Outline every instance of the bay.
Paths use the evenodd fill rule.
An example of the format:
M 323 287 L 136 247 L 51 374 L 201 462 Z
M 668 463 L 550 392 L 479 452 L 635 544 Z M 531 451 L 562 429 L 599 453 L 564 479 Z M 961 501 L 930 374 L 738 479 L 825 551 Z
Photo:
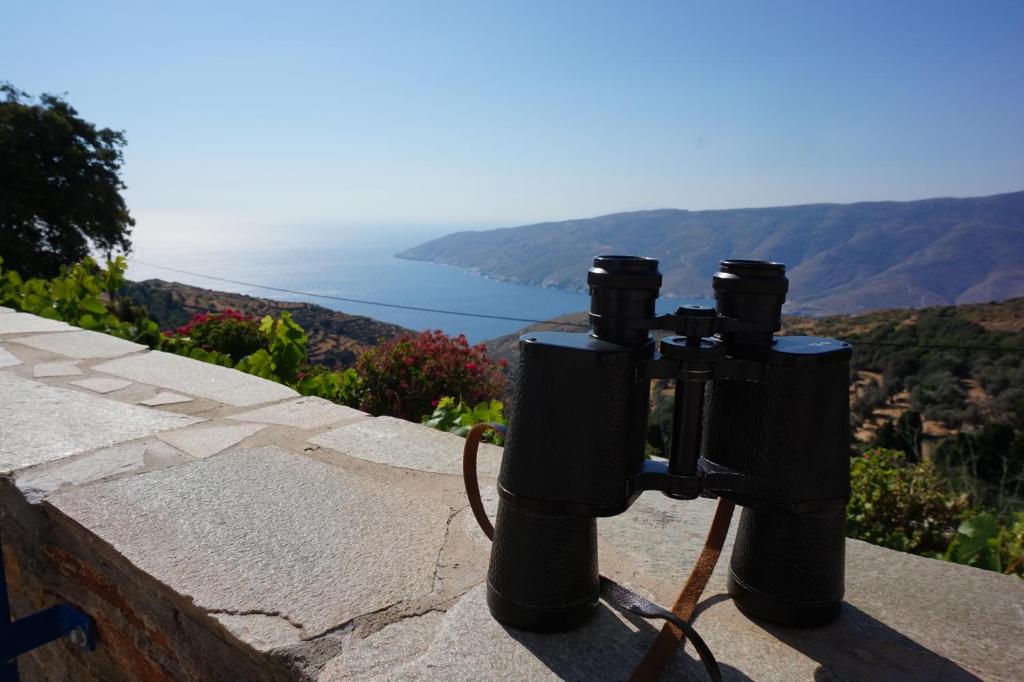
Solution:
M 257 244 L 246 248 L 217 246 L 178 248 L 171 244 L 138 247 L 129 262 L 128 278 L 135 281 L 157 278 L 212 289 L 280 300 L 308 302 L 352 314 L 370 317 L 416 330 L 441 329 L 447 334 L 464 334 L 472 344 L 510 333 L 529 325 L 526 320 L 545 320 L 562 314 L 588 310 L 590 297 L 580 292 L 502 282 L 448 266 L 395 258 L 393 254 L 434 236 L 421 232 L 385 232 L 359 231 L 300 246 Z M 315 294 L 406 306 L 429 308 L 520 319 L 502 320 L 412 310 L 334 300 L 221 281 L 212 277 Z M 659 299 L 658 312 L 668 312 L 689 301 Z M 178 273 L 163 268 L 187 271 L 195 274 Z

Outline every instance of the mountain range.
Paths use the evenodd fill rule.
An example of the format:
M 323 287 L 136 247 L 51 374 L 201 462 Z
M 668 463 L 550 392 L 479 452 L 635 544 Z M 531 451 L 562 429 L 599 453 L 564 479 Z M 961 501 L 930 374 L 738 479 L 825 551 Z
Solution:
M 915 307 L 991 301 L 1024 295 L 1024 195 L 1023 191 L 976 198 L 939 198 L 901 202 L 872 202 L 696 211 L 669 209 L 640 211 L 482 231 L 461 231 L 427 242 L 395 255 L 401 258 L 443 263 L 475 271 L 489 277 L 526 284 L 585 290 L 586 272 L 594 255 L 622 253 L 658 257 L 664 278 L 662 295 L 680 298 L 707 298 L 718 261 L 729 257 L 785 262 L 790 283 L 787 312 L 802 314 L 849 313 L 893 307 Z

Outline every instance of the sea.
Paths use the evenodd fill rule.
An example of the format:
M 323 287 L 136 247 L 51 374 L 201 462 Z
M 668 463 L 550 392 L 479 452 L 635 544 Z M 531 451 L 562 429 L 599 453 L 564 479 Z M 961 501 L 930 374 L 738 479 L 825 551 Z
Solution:
M 366 316 L 416 330 L 439 329 L 450 335 L 464 334 L 471 343 L 480 343 L 527 327 L 531 320 L 546 320 L 561 314 L 584 311 L 590 306 L 587 293 L 500 281 L 451 266 L 396 258 L 394 254 L 445 232 L 350 230 L 331 239 L 262 243 L 258 240 L 229 246 L 177 245 L 172 242 L 137 246 L 129 260 L 127 275 L 130 280 L 162 279 L 206 288 L 279 300 L 308 302 L 352 314 Z M 658 312 L 668 312 L 692 300 L 658 299 Z M 449 311 L 453 313 L 406 309 L 376 303 Z M 457 312 L 508 318 L 500 319 L 453 314 Z M 336 300 L 322 296 L 357 299 L 366 303 Z

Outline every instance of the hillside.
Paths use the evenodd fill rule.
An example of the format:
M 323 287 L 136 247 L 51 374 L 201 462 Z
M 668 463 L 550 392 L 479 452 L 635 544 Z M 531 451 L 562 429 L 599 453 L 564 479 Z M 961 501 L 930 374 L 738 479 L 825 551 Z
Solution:
M 592 256 L 605 253 L 629 253 L 660 258 L 664 278 L 663 295 L 682 298 L 707 297 L 718 261 L 726 257 L 776 260 L 786 263 L 791 284 L 788 311 L 803 314 L 851 313 L 894 307 L 916 307 L 987 301 L 1024 295 L 1024 191 L 978 198 L 944 198 L 905 202 L 873 202 L 850 204 L 818 204 L 768 208 L 697 211 L 669 209 L 614 214 L 600 217 L 448 235 L 399 253 L 398 257 L 442 263 L 470 269 L 490 277 L 524 283 L 582 290 Z
M 197 312 L 224 310 L 228 308 L 259 317 L 266 315 L 278 316 L 286 310 L 305 330 L 309 337 L 310 358 L 313 363 L 338 368 L 350 366 L 359 352 L 375 345 L 382 340 L 409 331 L 402 327 L 369 318 L 332 310 L 315 304 L 279 301 L 205 289 L 178 283 L 159 280 L 148 280 L 141 282 L 127 282 L 123 294 L 145 308 L 162 329 L 172 329 L 184 324 Z

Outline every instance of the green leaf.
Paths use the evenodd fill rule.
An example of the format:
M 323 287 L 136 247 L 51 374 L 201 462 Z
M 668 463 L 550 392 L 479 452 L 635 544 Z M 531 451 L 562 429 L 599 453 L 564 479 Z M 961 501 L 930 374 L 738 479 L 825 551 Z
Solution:
M 102 303 L 98 297 L 92 295 L 86 297 L 81 300 L 80 305 L 83 309 L 90 313 L 97 315 L 107 315 L 107 307 Z
M 993 514 L 982 512 L 962 522 L 959 527 L 956 535 L 947 552 L 947 558 L 957 563 L 985 568 L 992 570 L 999 570 L 998 563 L 998 555 L 992 551 L 999 535 L 999 525 Z
M 101 322 L 88 313 L 79 318 L 78 325 L 84 329 L 89 330 L 96 330 L 101 329 L 105 326 Z

